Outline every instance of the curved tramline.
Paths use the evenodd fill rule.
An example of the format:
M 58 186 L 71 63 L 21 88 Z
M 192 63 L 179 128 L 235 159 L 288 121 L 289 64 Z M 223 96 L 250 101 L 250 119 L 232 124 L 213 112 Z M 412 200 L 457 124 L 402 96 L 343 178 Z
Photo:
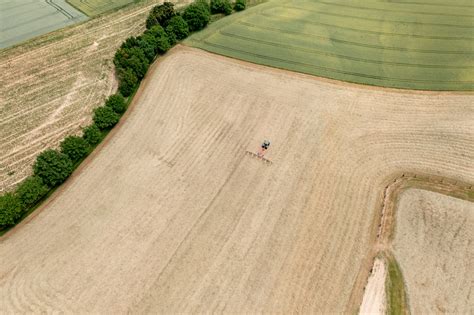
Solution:
M 150 69 L 125 117 L 109 136 L 47 203 L 0 240 L 0 256 L 10 258 L 0 264 L 0 308 L 9 312 L 34 312 L 57 311 L 67 312 L 198 313 L 203 312 L 266 313 L 354 313 L 360 304 L 377 236 L 385 187 L 404 172 L 432 174 L 466 183 L 474 183 L 474 148 L 472 120 L 472 94 L 414 92 L 369 88 L 335 82 L 246 63 L 184 47 L 177 47 Z M 272 161 L 271 165 L 246 155 L 246 151 L 256 152 L 265 140 L 272 141 L 264 156 Z
M 340 80 L 372 85 L 409 89 L 432 90 L 474 90 L 474 54 L 471 43 L 474 39 L 473 32 L 474 7 L 460 5 L 446 6 L 428 5 L 413 2 L 371 1 L 354 0 L 350 1 L 340 1 L 274 0 L 217 22 L 204 31 L 185 40 L 187 44 L 216 53 L 252 62 L 271 66 Z

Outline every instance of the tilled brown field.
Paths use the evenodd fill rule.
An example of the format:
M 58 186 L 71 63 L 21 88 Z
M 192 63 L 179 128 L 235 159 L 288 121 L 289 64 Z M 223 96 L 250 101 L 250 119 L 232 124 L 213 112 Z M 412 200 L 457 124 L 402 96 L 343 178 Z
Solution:
M 31 173 L 31 167 L 37 155 L 46 148 L 56 147 L 65 136 L 79 133 L 82 127 L 90 122 L 93 109 L 104 102 L 105 98 L 116 90 L 112 59 L 117 48 L 125 38 L 142 33 L 147 14 L 152 5 L 161 1 L 149 0 L 128 8 L 82 24 L 46 35 L 14 48 L 0 51 L 0 192 L 11 189 L 20 181 Z
M 397 210 L 397 218 L 395 236 L 393 245 L 395 256 L 401 267 L 405 281 L 412 314 L 433 314 L 437 313 L 468 314 L 474 312 L 474 276 L 472 272 L 474 268 L 474 203 L 433 192 L 417 189 L 409 189 L 400 195 Z
M 336 83 L 245 63 L 188 48 L 177 48 L 149 73 L 125 120 L 64 186 L 31 218 L 5 235 L 0 242 L 0 263 L 0 309 L 12 312 L 62 311 L 66 312 L 139 313 L 227 312 L 231 313 L 278 312 L 354 312 L 359 305 L 366 277 L 357 276 L 372 265 L 368 256 L 375 242 L 384 188 L 401 172 L 418 172 L 474 183 L 474 110 L 472 94 L 415 93 L 376 89 Z M 265 137 L 272 142 L 268 155 L 274 164 L 268 165 L 245 154 L 246 150 L 254 151 Z

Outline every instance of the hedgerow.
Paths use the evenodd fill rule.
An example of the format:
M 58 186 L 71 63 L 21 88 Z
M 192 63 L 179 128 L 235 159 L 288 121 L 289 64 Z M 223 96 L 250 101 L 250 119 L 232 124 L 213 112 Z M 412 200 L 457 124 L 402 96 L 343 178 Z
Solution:
M 73 163 L 69 157 L 65 154 L 52 149 L 48 149 L 40 154 L 37 158 L 33 168 L 35 175 L 41 178 L 43 182 L 51 188 L 53 188 L 65 181 L 68 176 L 72 173 L 73 169 Z
M 211 15 L 209 6 L 207 2 L 202 1 L 198 1 L 189 5 L 185 10 L 182 16 L 187 23 L 191 32 L 198 31 L 206 27 L 210 20 Z

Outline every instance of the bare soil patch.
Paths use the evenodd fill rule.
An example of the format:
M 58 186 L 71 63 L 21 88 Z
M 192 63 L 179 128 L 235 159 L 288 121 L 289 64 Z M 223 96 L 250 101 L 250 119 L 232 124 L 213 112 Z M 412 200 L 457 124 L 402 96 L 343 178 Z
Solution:
M 376 258 L 372 270 L 370 277 L 369 275 L 368 283 L 365 289 L 364 295 L 361 306 L 359 310 L 359 314 L 386 314 L 386 304 L 385 287 L 385 283 L 387 272 L 384 260 L 380 258 Z
M 0 308 L 13 312 L 32 311 L 166 313 L 216 312 L 239 313 L 306 313 L 355 312 L 361 300 L 351 300 L 352 296 L 361 296 L 365 278 L 359 292 L 352 292 L 376 240 L 384 189 L 401 171 L 436 174 L 465 182 L 474 182 L 474 163 L 473 96 L 469 94 L 409 93 L 339 84 L 233 60 L 188 48 L 178 48 L 153 67 L 141 87 L 127 118 L 108 140 L 32 219 L 26 221 L 5 235 L 0 242 L 0 257 L 10 257 L 0 265 Z M 245 154 L 246 150 L 255 151 L 264 138 L 272 141 L 267 157 L 274 163 L 268 165 Z
M 473 289 L 474 277 L 472 273 L 474 269 L 474 203 L 433 192 L 417 189 L 410 189 L 405 191 L 400 195 L 396 215 L 397 220 L 393 245 L 394 253 L 403 273 L 409 300 L 410 309 L 413 314 L 426 313 L 449 313 L 466 314 L 474 311 L 474 296 Z

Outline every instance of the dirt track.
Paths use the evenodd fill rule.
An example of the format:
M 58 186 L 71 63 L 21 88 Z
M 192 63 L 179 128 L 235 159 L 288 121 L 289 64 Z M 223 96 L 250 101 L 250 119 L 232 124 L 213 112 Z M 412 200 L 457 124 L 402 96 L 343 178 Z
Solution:
M 338 84 L 236 61 L 181 47 L 168 56 L 148 77 L 129 117 L 96 156 L 32 219 L 6 235 L 0 242 L 0 256 L 10 258 L 0 264 L 0 308 L 8 311 L 135 312 L 282 312 L 331 312 L 354 311 L 359 305 L 349 300 L 357 275 L 375 240 L 383 189 L 397 173 L 407 171 L 435 174 L 474 183 L 474 115 L 473 96 L 442 93 L 408 93 Z M 244 150 L 255 150 L 265 137 L 273 141 L 268 156 L 274 162 L 270 167 L 246 155 Z

